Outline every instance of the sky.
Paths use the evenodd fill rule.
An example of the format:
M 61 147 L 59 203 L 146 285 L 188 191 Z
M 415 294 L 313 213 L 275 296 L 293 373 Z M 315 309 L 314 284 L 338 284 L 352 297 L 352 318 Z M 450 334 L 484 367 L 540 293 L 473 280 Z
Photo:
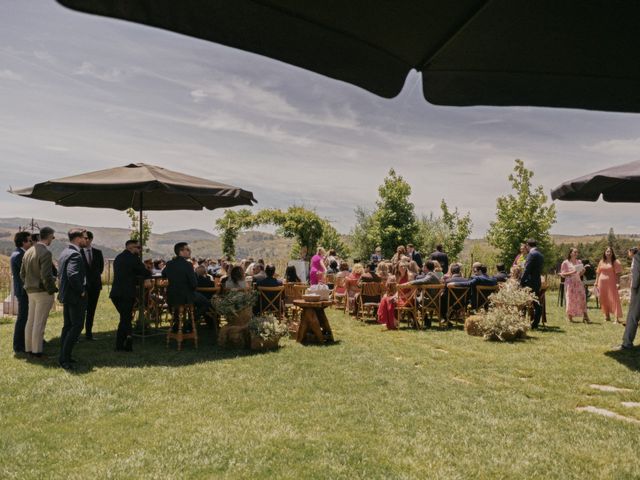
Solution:
M 252 190 L 259 202 L 255 209 L 302 205 L 329 219 L 340 232 L 348 233 L 355 223 L 355 207 L 374 208 L 378 187 L 392 166 L 411 185 L 416 214 L 438 213 L 441 199 L 473 217 L 473 237 L 482 237 L 495 216 L 497 197 L 512 191 L 508 179 L 517 157 L 536 173 L 532 182 L 547 191 L 564 181 L 603 168 L 640 159 L 640 115 L 526 107 L 436 107 L 423 99 L 419 74 L 410 74 L 400 96 L 388 100 L 351 85 L 251 53 L 145 26 L 71 11 L 50 0 L 0 0 L 3 12 L 0 23 L 0 217 L 34 217 L 89 226 L 127 227 L 130 219 L 121 211 L 62 207 L 9 194 L 6 189 L 32 185 L 46 180 L 133 163 L 149 163 Z M 590 234 L 607 232 L 611 226 L 618 233 L 639 233 L 640 222 L 635 205 L 580 202 L 557 202 L 558 221 L 551 231 L 560 234 Z M 149 212 L 157 233 L 196 227 L 213 232 L 213 223 L 223 212 Z

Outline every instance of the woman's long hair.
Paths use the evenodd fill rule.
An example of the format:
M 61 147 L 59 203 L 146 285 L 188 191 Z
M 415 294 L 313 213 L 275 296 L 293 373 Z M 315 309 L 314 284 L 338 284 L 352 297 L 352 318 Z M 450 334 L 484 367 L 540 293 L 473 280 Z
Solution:
M 606 250 L 609 249 L 611 250 L 611 264 L 614 264 L 616 260 L 616 256 L 614 251 L 612 247 L 611 246 L 607 246 L 603 252 L 602 259 L 602 261 L 606 262 L 607 261 L 606 256 Z

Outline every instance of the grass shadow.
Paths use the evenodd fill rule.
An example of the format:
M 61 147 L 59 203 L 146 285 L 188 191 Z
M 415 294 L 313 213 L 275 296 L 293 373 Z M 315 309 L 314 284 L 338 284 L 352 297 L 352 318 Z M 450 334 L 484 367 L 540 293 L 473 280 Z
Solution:
M 553 333 L 566 334 L 566 329 L 565 331 L 562 327 L 553 325 L 554 326 L 548 326 L 540 325 L 538 331 L 546 333 Z
M 605 355 L 615 360 L 625 366 L 629 369 L 633 371 L 640 371 L 640 348 L 635 347 L 631 349 L 616 351 L 611 351 L 605 352 Z

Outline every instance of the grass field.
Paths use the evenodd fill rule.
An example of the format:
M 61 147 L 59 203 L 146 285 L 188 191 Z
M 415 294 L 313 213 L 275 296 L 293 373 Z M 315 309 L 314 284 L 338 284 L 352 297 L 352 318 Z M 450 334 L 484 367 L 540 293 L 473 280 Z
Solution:
M 113 352 L 116 315 L 109 301 L 99 305 L 97 342 L 79 342 L 73 354 L 80 361 L 78 373 L 70 374 L 54 366 L 62 315 L 52 316 L 47 327 L 48 351 L 53 357 L 43 364 L 13 358 L 11 351 L 12 324 L 0 324 L 0 432 L 0 479 L 170 478 L 452 478 L 640 478 L 638 447 L 640 424 L 577 411 L 577 407 L 592 406 L 608 409 L 640 422 L 640 407 L 624 407 L 621 402 L 640 402 L 640 351 L 608 353 L 610 346 L 620 342 L 623 327 L 603 322 L 600 314 L 592 309 L 593 325 L 567 324 L 558 308 L 550 305 L 550 328 L 546 331 L 535 331 L 527 341 L 507 344 L 485 342 L 458 329 L 445 330 L 384 332 L 375 324 L 364 325 L 335 311 L 329 315 L 338 343 L 327 347 L 303 347 L 288 339 L 278 352 L 254 355 L 219 350 L 206 330 L 199 351 L 187 344 L 183 353 L 165 347 L 162 337 L 135 344 L 133 354 Z M 629 389 L 621 392 L 603 392 L 590 387 L 594 383 Z

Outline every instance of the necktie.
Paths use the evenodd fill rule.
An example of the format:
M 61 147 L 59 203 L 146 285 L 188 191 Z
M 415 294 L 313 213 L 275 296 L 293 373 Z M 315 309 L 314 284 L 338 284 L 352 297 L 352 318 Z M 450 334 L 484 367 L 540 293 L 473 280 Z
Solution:
M 92 262 L 92 254 L 91 249 L 85 249 L 87 260 L 87 262 L 90 266 Z

